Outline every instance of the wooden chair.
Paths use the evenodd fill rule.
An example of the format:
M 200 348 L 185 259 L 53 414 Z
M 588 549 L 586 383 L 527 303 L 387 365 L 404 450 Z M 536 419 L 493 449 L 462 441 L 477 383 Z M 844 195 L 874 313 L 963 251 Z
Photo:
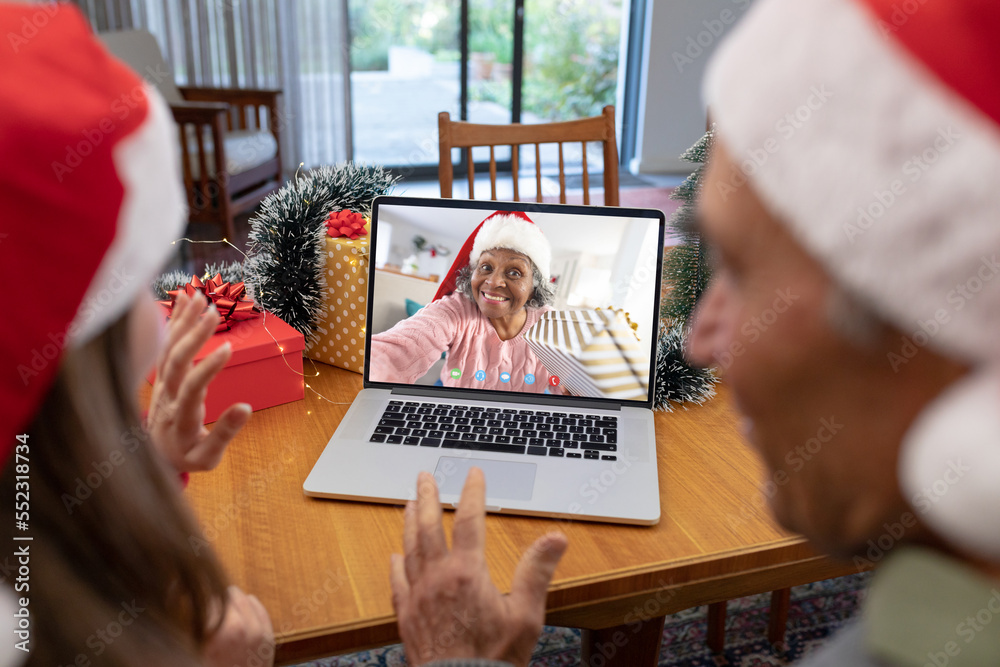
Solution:
M 605 106 L 600 116 L 576 120 L 541 124 L 518 124 L 500 125 L 478 124 L 461 121 L 452 121 L 448 112 L 439 113 L 439 178 L 442 198 L 452 198 L 453 179 L 452 148 L 464 148 L 468 168 L 469 199 L 474 198 L 474 171 L 472 155 L 473 147 L 490 147 L 490 166 L 491 200 L 497 200 L 497 167 L 495 153 L 495 146 L 511 146 L 513 201 L 520 201 L 518 177 L 518 146 L 534 144 L 536 201 L 542 202 L 541 144 L 558 143 L 560 202 L 566 204 L 566 179 L 563 143 L 579 141 L 582 145 L 583 204 L 590 204 L 590 181 L 587 162 L 587 142 L 603 142 L 603 161 L 604 205 L 619 206 L 619 185 L 618 156 L 614 125 L 615 113 L 614 106 Z
M 99 35 L 109 51 L 127 64 L 161 93 L 169 105 L 178 126 L 183 179 L 187 194 L 190 222 L 219 222 L 228 238 L 235 239 L 234 216 L 251 210 L 266 196 L 280 187 L 282 180 L 278 100 L 281 90 L 257 89 L 226 89 L 176 86 L 154 36 L 145 29 L 104 33 Z

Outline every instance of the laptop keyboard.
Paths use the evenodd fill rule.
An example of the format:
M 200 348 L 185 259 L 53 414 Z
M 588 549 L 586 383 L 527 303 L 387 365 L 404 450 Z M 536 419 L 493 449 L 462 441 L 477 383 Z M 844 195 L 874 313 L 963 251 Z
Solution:
M 617 460 L 617 417 L 579 413 L 555 412 L 540 410 L 470 406 L 390 400 L 369 442 L 378 443 L 569 458 L 612 461 Z

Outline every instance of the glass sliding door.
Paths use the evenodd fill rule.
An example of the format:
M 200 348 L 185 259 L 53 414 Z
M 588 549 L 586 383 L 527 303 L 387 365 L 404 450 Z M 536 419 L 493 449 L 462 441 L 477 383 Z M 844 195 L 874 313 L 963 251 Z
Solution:
M 616 103 L 623 8 L 623 0 L 524 0 L 524 37 L 520 121 L 524 123 L 552 122 L 599 115 L 605 105 Z M 601 144 L 595 144 L 588 149 L 588 168 L 592 174 L 603 170 Z M 555 146 L 543 147 L 541 154 L 543 171 L 557 168 L 558 152 Z M 567 164 L 580 165 L 580 145 L 567 145 L 564 150 Z M 523 151 L 520 162 L 525 170 L 533 173 L 535 157 L 533 151 Z
M 460 110 L 460 3 L 454 0 L 356 0 L 349 3 L 351 42 L 351 92 L 353 116 L 353 160 L 400 167 L 404 174 L 412 167 L 438 163 L 437 116 L 440 111 L 448 111 L 457 118 Z
M 622 13 L 622 0 L 524 0 L 524 33 L 522 99 L 522 122 L 545 122 L 599 115 L 603 106 L 615 103 L 617 86 Z
M 507 124 L 517 121 L 512 105 L 515 82 L 513 77 L 514 67 L 515 0 L 469 0 L 468 6 L 467 75 L 468 102 L 465 120 L 476 123 L 495 124 Z M 498 147 L 494 153 L 500 169 L 505 170 L 510 168 L 510 147 Z M 489 162 L 489 148 L 474 148 L 473 157 L 477 164 Z M 464 154 L 459 160 L 459 151 L 455 150 L 455 164 L 461 164 L 464 173 Z
M 403 175 L 437 174 L 437 113 L 447 110 L 453 118 L 491 124 L 534 123 L 598 115 L 604 105 L 615 103 L 618 80 L 618 60 L 624 0 L 350 0 L 349 5 L 351 40 L 351 94 L 354 159 L 394 167 Z M 501 168 L 510 168 L 510 150 L 504 146 L 495 152 Z M 534 151 L 524 151 L 522 166 L 533 167 Z M 554 149 L 542 153 L 543 165 L 556 161 Z M 476 163 L 489 159 L 487 148 L 473 153 Z M 465 171 L 464 156 L 453 155 L 459 171 Z M 599 170 L 600 153 L 591 164 Z

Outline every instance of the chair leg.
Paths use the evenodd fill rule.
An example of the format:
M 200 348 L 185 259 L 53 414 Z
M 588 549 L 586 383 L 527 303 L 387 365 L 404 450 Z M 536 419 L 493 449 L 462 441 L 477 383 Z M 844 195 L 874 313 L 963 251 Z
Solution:
M 236 239 L 234 220 L 234 213 L 230 197 L 230 193 L 228 185 L 228 179 L 221 179 L 220 183 L 218 203 L 218 208 L 221 219 L 223 223 L 223 229 L 226 238 L 234 243 Z
M 783 646 L 784 642 L 790 605 L 790 588 L 784 588 L 772 592 L 771 597 L 770 614 L 768 630 L 768 640 L 772 646 Z
M 727 610 L 727 601 L 714 603 L 709 605 L 707 618 L 708 622 L 706 642 L 710 650 L 714 653 L 721 653 L 724 651 L 725 639 L 725 626 Z

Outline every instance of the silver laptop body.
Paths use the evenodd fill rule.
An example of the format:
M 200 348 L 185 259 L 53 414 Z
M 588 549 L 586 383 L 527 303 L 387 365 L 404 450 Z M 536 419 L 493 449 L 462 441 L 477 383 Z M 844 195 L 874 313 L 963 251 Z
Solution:
M 306 495 L 332 499 L 400 504 L 416 497 L 416 474 L 423 469 L 435 475 L 444 507 L 455 507 L 468 470 L 474 465 L 485 471 L 488 512 L 648 525 L 659 522 L 660 506 L 652 400 L 665 216 L 659 210 L 379 196 L 374 202 L 371 227 L 364 385 L 302 486 Z M 477 379 L 488 373 L 503 373 L 512 379 L 524 377 L 519 368 L 449 369 L 447 354 L 414 384 L 371 380 L 372 338 L 409 317 L 406 309 L 431 303 L 441 275 L 447 275 L 457 252 L 483 220 L 498 210 L 524 213 L 540 228 L 552 247 L 552 273 L 556 294 L 553 310 L 585 319 L 599 307 L 627 311 L 646 362 L 631 365 L 642 389 L 626 398 L 606 398 L 603 389 L 571 380 L 580 374 L 578 363 L 538 351 L 546 367 L 576 363 L 564 377 L 563 386 L 583 387 L 568 396 L 554 389 L 553 372 L 542 394 L 537 383 L 530 392 L 476 389 Z M 481 445 L 474 432 L 486 428 L 491 433 L 532 434 L 528 437 L 497 435 Z M 449 373 L 458 370 L 465 387 L 444 386 Z

